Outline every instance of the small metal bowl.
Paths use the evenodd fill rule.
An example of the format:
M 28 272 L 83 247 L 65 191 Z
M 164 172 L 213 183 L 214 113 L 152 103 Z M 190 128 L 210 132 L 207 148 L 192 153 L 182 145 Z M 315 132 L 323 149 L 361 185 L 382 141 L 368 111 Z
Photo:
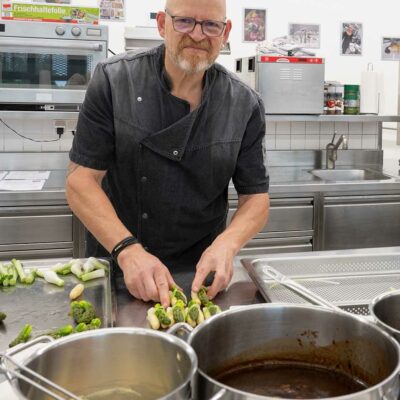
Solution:
M 398 291 L 393 291 L 384 293 L 378 296 L 373 299 L 369 306 L 370 313 L 374 320 L 377 324 L 379 326 L 393 336 L 396 340 L 400 342 L 400 290 L 396 290 Z

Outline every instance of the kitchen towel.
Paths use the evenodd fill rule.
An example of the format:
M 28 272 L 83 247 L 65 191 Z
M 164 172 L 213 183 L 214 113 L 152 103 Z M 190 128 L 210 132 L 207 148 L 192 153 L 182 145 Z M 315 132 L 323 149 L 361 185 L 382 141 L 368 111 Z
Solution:
M 379 104 L 378 81 L 378 73 L 371 70 L 362 72 L 361 76 L 360 95 L 360 114 L 378 114 L 379 110 Z

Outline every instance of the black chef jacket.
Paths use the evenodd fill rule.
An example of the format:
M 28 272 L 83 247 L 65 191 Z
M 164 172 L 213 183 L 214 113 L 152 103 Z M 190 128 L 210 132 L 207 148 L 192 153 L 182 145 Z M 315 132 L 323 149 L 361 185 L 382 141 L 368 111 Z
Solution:
M 225 228 L 227 212 L 227 190 L 231 178 L 239 194 L 267 193 L 269 180 L 264 163 L 263 140 L 265 133 L 265 114 L 262 102 L 258 95 L 220 65 L 214 64 L 205 74 L 202 100 L 198 108 L 191 112 L 189 103 L 172 95 L 164 70 L 164 44 L 141 54 L 124 53 L 99 63 L 90 82 L 79 118 L 70 156 L 71 161 L 89 168 L 108 171 L 102 184 L 120 219 L 149 252 L 158 257 L 170 268 L 183 265 L 195 266 L 202 253 Z M 87 240 L 86 255 L 95 256 L 109 255 L 89 233 Z

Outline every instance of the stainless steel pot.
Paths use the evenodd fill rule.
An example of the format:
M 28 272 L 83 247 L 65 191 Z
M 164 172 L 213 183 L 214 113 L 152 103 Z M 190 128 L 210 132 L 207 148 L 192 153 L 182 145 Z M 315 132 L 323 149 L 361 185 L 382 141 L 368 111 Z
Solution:
M 395 340 L 372 323 L 359 317 L 334 310 L 314 306 L 267 304 L 262 304 L 226 311 L 215 316 L 197 327 L 188 337 L 188 342 L 196 352 L 198 359 L 198 371 L 194 385 L 194 399 L 201 400 L 208 399 L 217 394 L 217 398 L 225 400 L 265 400 L 274 398 L 241 391 L 225 385 L 213 378 L 215 372 L 239 363 L 262 359 L 290 360 L 339 366 L 345 371 L 368 383 L 368 388 L 350 395 L 335 397 L 342 399 L 368 400 L 383 399 L 398 399 L 399 391 L 400 352 L 399 345 Z
M 400 342 L 400 290 L 394 291 L 385 293 L 374 298 L 369 306 L 370 313 L 373 317 L 375 322 L 383 329 L 393 336 Z
M 27 367 L 76 395 L 80 397 L 101 393 L 105 394 L 104 399 L 118 399 L 117 393 L 129 391 L 130 397 L 123 398 L 144 400 L 148 399 L 177 400 L 189 399 L 191 383 L 197 369 L 197 358 L 192 348 L 182 340 L 166 333 L 137 328 L 112 328 L 86 332 L 59 339 L 47 345 L 29 357 L 23 362 L 23 366 Z M 21 399 L 38 400 L 53 399 L 33 386 L 17 378 L 12 378 L 11 382 Z

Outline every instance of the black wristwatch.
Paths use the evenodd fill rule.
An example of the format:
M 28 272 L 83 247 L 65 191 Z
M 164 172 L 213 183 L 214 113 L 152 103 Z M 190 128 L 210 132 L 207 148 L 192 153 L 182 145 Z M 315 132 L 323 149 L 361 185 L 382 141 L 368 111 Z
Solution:
M 139 243 L 139 241 L 133 236 L 129 236 L 121 241 L 115 245 L 111 252 L 111 256 L 115 263 L 117 263 L 117 259 L 120 252 L 127 247 L 131 245 Z

